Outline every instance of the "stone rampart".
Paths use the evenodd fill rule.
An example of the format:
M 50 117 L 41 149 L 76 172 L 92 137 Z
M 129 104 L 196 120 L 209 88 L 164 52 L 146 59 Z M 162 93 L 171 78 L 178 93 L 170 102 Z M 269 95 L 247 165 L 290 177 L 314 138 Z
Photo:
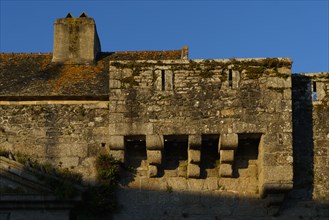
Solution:
M 183 181 L 187 178 L 214 177 L 215 182 L 223 180 L 229 182 L 217 184 L 216 190 L 222 185 L 235 191 L 243 190 L 261 195 L 266 191 L 278 191 L 290 189 L 292 185 L 292 129 L 291 124 L 292 116 L 291 93 L 290 61 L 285 59 L 265 59 L 243 60 L 207 60 L 154 62 L 150 61 L 120 62 L 110 62 L 110 100 L 109 104 L 110 116 L 110 153 L 118 159 L 126 162 L 130 160 L 136 161 L 143 177 L 148 173 L 149 177 L 172 178 Z M 253 177 L 251 188 L 246 187 L 238 177 L 245 178 L 239 172 L 239 166 L 253 170 L 245 177 Z M 203 165 L 211 155 L 214 164 L 219 157 L 218 164 Z M 130 143 L 137 144 L 138 140 L 141 144 L 135 147 L 136 153 L 128 146 Z M 176 150 L 176 159 L 170 152 Z M 180 150 L 175 149 L 174 145 L 180 145 Z M 242 161 L 251 165 L 241 165 Z M 172 187 L 184 187 L 177 184 Z M 174 167 L 169 163 L 176 163 Z M 140 156 L 134 158 L 134 154 Z M 211 169 L 207 170 L 208 165 Z

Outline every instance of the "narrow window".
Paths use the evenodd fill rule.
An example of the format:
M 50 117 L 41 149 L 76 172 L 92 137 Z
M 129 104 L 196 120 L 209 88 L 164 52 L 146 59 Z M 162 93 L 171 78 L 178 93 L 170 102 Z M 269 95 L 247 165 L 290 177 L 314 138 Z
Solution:
M 229 69 L 228 82 L 229 80 L 229 86 L 232 87 L 233 83 L 232 84 L 233 78 L 232 69 Z
M 313 94 L 312 92 L 313 101 L 316 101 L 317 99 L 317 92 L 316 83 L 317 82 L 313 81 Z
M 175 83 L 174 85 L 175 78 L 174 77 L 174 73 L 172 73 L 172 89 L 175 89 Z
M 161 70 L 161 76 L 162 84 L 161 85 L 162 91 L 165 91 L 165 70 Z

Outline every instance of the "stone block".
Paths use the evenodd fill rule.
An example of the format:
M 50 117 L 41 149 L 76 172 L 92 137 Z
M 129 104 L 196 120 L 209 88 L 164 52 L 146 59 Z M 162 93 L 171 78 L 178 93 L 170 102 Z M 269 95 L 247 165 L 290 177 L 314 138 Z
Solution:
M 317 95 L 316 99 L 317 101 L 322 100 L 325 98 L 326 94 L 325 87 L 326 87 L 325 83 L 321 82 L 316 81 L 318 82 L 316 82 Z
M 231 117 L 235 115 L 235 111 L 231 109 L 225 109 L 221 111 L 221 117 Z
M 168 191 L 172 191 L 172 190 L 176 191 L 180 191 L 181 192 L 186 190 L 187 188 L 187 180 L 186 178 L 176 177 L 170 177 L 172 178 L 168 178 L 166 182 L 167 185 L 166 190 Z
M 201 145 L 201 135 L 189 135 L 188 140 L 189 149 L 200 149 Z
M 222 150 L 236 149 L 238 146 L 238 135 L 234 133 L 230 133 L 232 134 L 222 134 L 220 135 L 220 139 L 219 143 L 220 145 L 219 149 Z
M 268 208 L 267 211 L 267 215 L 270 216 L 278 216 L 280 210 L 280 206 L 272 206 Z
M 279 205 L 279 206 L 283 203 L 285 196 L 285 194 L 281 193 L 277 194 L 268 194 L 266 197 L 266 205 L 267 207 L 272 206 Z
M 192 163 L 197 164 L 200 162 L 201 156 L 201 152 L 198 150 L 190 150 L 192 149 L 188 150 L 188 163 Z
M 117 160 L 121 162 L 124 162 L 124 150 L 110 150 L 110 152 L 109 152 L 112 157 Z
M 286 66 L 277 68 L 277 71 L 282 74 L 287 74 L 289 77 L 291 73 L 291 68 L 285 67 Z
M 283 98 L 286 100 L 291 100 L 292 98 L 292 93 L 291 89 L 285 89 L 283 93 Z
M 117 89 L 121 88 L 121 81 L 120 80 L 110 79 L 109 81 L 109 85 L 110 89 L 114 88 L 112 89 Z
M 274 164 L 270 166 L 263 166 L 264 172 L 264 182 L 267 183 L 278 183 L 291 182 L 292 184 L 293 178 L 293 167 L 287 160 L 287 164 L 285 165 L 281 165 L 279 166 Z
M 163 149 L 164 145 L 164 140 L 163 135 L 159 135 L 155 134 L 156 135 L 146 135 L 146 145 L 147 149 L 154 150 Z
M 187 183 L 188 189 L 189 191 L 193 191 L 202 192 L 204 189 L 205 179 L 187 179 Z
M 187 170 L 187 161 L 180 161 L 185 163 L 180 163 L 180 165 L 179 165 L 177 173 L 178 177 L 182 177 L 186 178 Z
M 115 124 L 110 124 L 109 126 L 110 132 L 111 134 L 124 135 L 140 135 L 142 130 L 145 135 L 152 134 L 153 134 L 153 124 L 151 123 L 117 123 Z
M 56 159 L 57 160 L 61 167 L 65 168 L 76 167 L 79 165 L 79 157 L 61 157 Z
M 115 113 L 111 112 L 108 118 L 111 123 L 123 123 L 125 118 L 124 115 L 124 113 Z
M 157 166 L 153 165 L 149 165 L 148 168 L 148 175 L 150 178 L 155 177 L 157 177 L 158 173 L 158 169 Z
M 221 164 L 220 167 L 220 176 L 223 177 L 232 177 L 233 174 L 232 165 L 228 164 Z
M 204 186 L 205 190 L 211 190 L 209 191 L 217 190 L 219 186 L 218 183 L 218 178 L 216 177 L 209 177 L 205 179 L 205 181 Z
M 111 89 L 110 92 L 110 100 L 125 100 L 126 98 L 126 96 L 124 92 L 120 89 Z
M 200 167 L 198 165 L 194 164 L 188 164 L 187 169 L 187 177 L 190 178 L 199 178 L 200 174 Z
M 159 150 L 147 150 L 147 159 L 148 163 L 153 165 L 156 164 L 161 164 L 162 158 L 162 152 Z
M 120 135 L 115 135 L 117 136 L 110 136 L 109 139 L 109 145 L 111 150 L 124 150 L 125 146 L 124 145 L 124 136 Z
M 267 80 L 267 88 L 291 88 L 291 77 L 287 78 L 288 79 L 276 77 L 269 77 Z
M 220 150 L 220 162 L 223 163 L 227 163 L 232 164 L 234 160 L 234 150 Z
M 138 181 L 135 181 L 136 186 L 129 185 L 129 187 L 134 188 L 138 188 L 146 190 L 147 193 L 151 193 L 150 191 L 154 191 L 152 193 L 157 194 L 160 191 L 165 191 L 167 187 L 167 182 L 160 178 L 145 178 L 141 177 Z M 150 202 L 157 199 L 157 196 L 154 196 L 156 197 L 149 200 L 151 200 Z M 153 169 L 154 171 L 154 168 L 150 168 Z M 155 177 L 157 176 L 152 176 Z M 132 181 L 131 183 L 133 183 Z

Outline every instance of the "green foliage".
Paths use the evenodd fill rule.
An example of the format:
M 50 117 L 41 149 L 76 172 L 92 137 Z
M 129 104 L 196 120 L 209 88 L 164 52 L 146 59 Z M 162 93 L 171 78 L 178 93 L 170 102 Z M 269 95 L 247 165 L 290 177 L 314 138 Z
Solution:
M 102 154 L 97 157 L 95 164 L 97 173 L 97 185 L 88 187 L 84 194 L 82 208 L 86 215 L 101 216 L 104 214 L 115 211 L 118 206 L 117 201 L 116 194 L 115 190 L 120 178 L 119 173 L 121 165 L 121 162 L 117 161 L 110 155 Z
M 102 154 L 97 157 L 96 161 L 97 179 L 101 184 L 107 184 L 113 186 L 117 184 L 119 180 L 119 176 L 120 162 L 116 160 L 110 155 L 104 154 Z
M 55 196 L 61 199 L 67 199 L 72 198 L 78 195 L 78 190 L 74 184 L 74 183 L 67 179 L 54 178 L 49 176 L 44 176 L 40 175 L 39 174 L 38 179 L 43 182 L 54 191 Z
M 102 215 L 106 213 L 115 211 L 117 209 L 118 205 L 116 196 L 115 189 L 114 187 L 109 187 L 109 185 L 105 184 L 102 184 L 91 187 L 90 186 L 84 195 L 84 210 L 88 210 L 86 211 L 94 215 Z
M 64 168 L 66 169 L 57 169 L 57 176 L 63 180 L 76 184 L 81 184 L 82 180 L 82 178 L 81 174 L 70 171 L 68 168 Z
M 173 187 L 168 185 L 166 186 L 166 190 L 168 193 L 172 193 L 173 191 Z
M 115 190 L 120 178 L 119 172 L 122 164 L 111 156 L 106 154 L 102 154 L 97 157 L 95 164 L 97 175 L 97 184 L 94 186 L 89 186 L 87 190 L 85 190 L 82 203 L 80 208 L 83 208 L 83 214 L 87 215 L 100 215 L 106 213 L 113 212 L 117 207 L 117 202 Z M 28 155 L 17 153 L 14 156 L 17 161 L 25 165 L 27 169 L 36 169 L 43 172 L 43 174 L 37 172 L 36 175 L 38 179 L 50 188 L 59 199 L 70 199 L 82 192 L 76 187 L 82 182 L 82 178 L 81 174 L 73 172 L 67 168 L 57 168 L 49 163 L 42 164 L 35 160 L 32 160 Z M 8 151 L 0 150 L 0 156 L 4 156 L 8 158 L 10 154 Z M 133 172 L 133 169 L 124 167 L 127 170 Z

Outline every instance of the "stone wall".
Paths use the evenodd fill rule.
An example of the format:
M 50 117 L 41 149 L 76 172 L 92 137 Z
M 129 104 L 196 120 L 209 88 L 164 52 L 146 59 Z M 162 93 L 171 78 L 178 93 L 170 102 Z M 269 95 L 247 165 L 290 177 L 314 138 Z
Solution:
M 19 211 L 13 212 L 0 212 L 0 219 L 4 219 L 5 220 L 9 219 L 11 220 L 32 219 L 37 219 L 58 220 L 69 220 L 70 213 L 66 210 L 55 209 L 51 210 L 45 210 L 42 208 L 38 207 L 34 209 L 20 209 Z
M 321 74 L 316 74 L 312 76 L 313 81 L 313 85 L 317 87 L 316 90 L 316 98 L 313 102 L 313 124 L 314 156 L 314 189 L 313 198 L 317 200 L 329 200 L 329 73 L 325 73 Z M 315 93 L 314 88 L 313 89 L 313 93 Z
M 294 172 L 295 177 L 294 180 L 295 186 L 294 188 L 299 190 L 299 196 L 305 199 L 328 200 L 329 184 L 328 178 L 329 174 L 329 153 L 329 110 L 328 106 L 329 102 L 329 73 L 320 73 L 316 74 L 309 74 L 293 75 L 293 86 L 294 90 L 293 94 L 294 118 L 293 116 L 294 132 L 294 152 L 295 167 Z
M 135 141 L 137 153 L 144 156 L 136 157 L 138 175 L 129 186 L 136 184 L 143 188 L 154 188 L 158 185 L 138 179 L 148 177 L 159 178 L 171 188 L 190 191 L 188 181 L 193 181 L 199 187 L 210 187 L 214 191 L 223 188 L 240 193 L 263 195 L 269 192 L 286 190 L 292 188 L 292 120 L 290 60 L 282 59 L 243 59 L 239 60 L 206 60 L 184 61 L 134 61 L 110 62 L 110 100 L 109 104 L 110 116 L 110 151 L 112 155 L 121 160 L 127 162 L 131 160 L 129 153 L 129 143 Z M 216 145 L 212 155 L 219 158 L 213 160 L 215 163 L 205 169 L 206 176 L 202 176 L 203 165 L 206 159 L 202 154 L 206 155 L 210 144 Z M 168 149 L 175 144 L 181 147 L 181 151 L 175 152 L 182 157 L 176 159 L 176 166 L 170 167 L 168 160 L 174 159 L 168 153 Z M 203 177 L 212 182 L 205 186 Z M 186 178 L 195 178 L 195 180 L 186 180 Z
M 73 170 L 82 173 L 86 180 L 92 181 L 95 176 L 94 171 L 94 159 L 101 151 L 105 149 L 108 142 L 108 102 L 86 101 L 60 101 L 6 102 L 2 101 L 0 107 L 0 143 L 1 149 L 17 152 L 30 155 L 35 159 Z
M 122 171 L 122 179 L 118 194 L 121 207 L 114 219 L 126 219 L 132 216 L 137 219 L 178 219 L 185 218 L 204 219 L 225 218 L 244 219 L 248 217 L 263 219 L 277 214 L 286 219 L 317 216 L 323 218 L 329 217 L 328 200 L 328 148 L 329 144 L 328 103 L 329 73 L 305 75 L 290 75 L 291 61 L 286 59 L 233 59 L 229 60 L 193 60 L 137 61 L 109 61 L 109 101 L 66 101 L 64 96 L 60 100 L 46 101 L 0 101 L 0 150 L 7 150 L 31 155 L 33 158 L 82 173 L 87 183 L 95 181 L 94 159 L 100 152 L 109 152 L 137 172 Z

